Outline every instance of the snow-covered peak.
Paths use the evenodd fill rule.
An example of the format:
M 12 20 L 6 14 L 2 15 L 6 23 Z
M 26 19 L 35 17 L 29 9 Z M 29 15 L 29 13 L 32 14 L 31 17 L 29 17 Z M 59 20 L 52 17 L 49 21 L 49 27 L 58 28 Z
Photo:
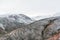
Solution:
M 0 18 L 6 19 L 11 22 L 17 21 L 16 22 L 28 24 L 34 21 L 29 17 L 23 14 L 10 14 L 12 15 L 8 15 Z
M 15 21 L 22 23 L 24 23 L 28 24 L 32 22 L 33 20 L 29 17 L 23 14 L 19 14 L 17 15 L 9 15 L 8 18 L 12 18 L 16 20 Z
M 25 25 L 32 23 L 34 21 L 30 17 L 26 16 L 24 14 L 13 14 L 13 15 L 8 15 L 3 17 L 1 16 L 0 18 L 0 28 L 9 30 L 12 26 L 13 28 L 17 28 L 20 27 L 20 26 Z M 9 29 L 8 28 L 9 28 Z
M 46 16 L 48 15 L 44 16 L 37 16 L 32 18 L 32 19 L 37 20 L 39 20 L 47 18 L 52 17 L 51 15 Z

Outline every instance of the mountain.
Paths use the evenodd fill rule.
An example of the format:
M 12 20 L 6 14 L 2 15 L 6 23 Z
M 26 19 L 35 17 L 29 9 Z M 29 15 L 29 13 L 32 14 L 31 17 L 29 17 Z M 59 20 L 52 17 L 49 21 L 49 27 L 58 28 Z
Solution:
M 58 40 L 58 39 L 60 40 L 59 38 L 60 38 L 60 36 L 58 36 L 60 32 L 60 16 L 57 17 L 50 17 L 50 18 L 41 19 L 41 20 L 36 21 L 32 23 L 25 26 L 21 27 L 15 30 L 11 31 L 11 32 L 4 35 L 2 37 L 0 37 L 0 40 L 54 40 L 54 39 Z M 59 37 L 56 39 L 57 36 Z M 54 38 L 55 37 L 55 38 Z
M 50 15 L 51 16 L 47 15 L 49 16 L 45 15 L 47 16 L 40 16 L 32 17 L 32 19 L 36 20 L 34 21 L 43 19 L 47 18 L 54 17 Z
M 29 24 L 33 22 L 33 20 L 27 16 L 23 14 L 12 14 L 14 15 L 10 15 L 4 16 L 2 17 L 1 15 L 0 20 L 0 26 L 3 30 L 7 31 L 11 31 L 18 28 L 24 26 L 22 25 L 26 25 Z
M 32 22 L 33 22 L 33 20 L 27 16 L 23 14 L 18 14 L 20 15 L 12 15 L 8 16 L 8 18 L 12 18 L 12 19 L 17 21 L 18 22 L 28 24 Z

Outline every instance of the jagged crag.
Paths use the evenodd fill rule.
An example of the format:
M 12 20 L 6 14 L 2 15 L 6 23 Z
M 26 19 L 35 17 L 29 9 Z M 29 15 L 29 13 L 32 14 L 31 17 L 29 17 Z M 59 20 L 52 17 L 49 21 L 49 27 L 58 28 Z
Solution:
M 1 36 L 0 39 L 1 40 L 60 40 L 60 17 L 50 17 L 52 18 L 48 18 L 37 21 L 30 24 L 24 26 L 16 29 L 8 33 L 6 33 L 6 34 Z

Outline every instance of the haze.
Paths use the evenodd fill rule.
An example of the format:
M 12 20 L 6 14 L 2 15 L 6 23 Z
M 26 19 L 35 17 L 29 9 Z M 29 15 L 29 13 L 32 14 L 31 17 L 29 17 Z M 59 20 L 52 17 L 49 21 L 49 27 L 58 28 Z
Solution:
M 48 15 L 46 16 L 50 15 L 50 16 L 58 12 L 60 12 L 60 0 L 0 0 L 0 15 L 9 14 L 24 14 L 30 16 L 31 17 L 40 15 L 38 16 L 44 16 Z

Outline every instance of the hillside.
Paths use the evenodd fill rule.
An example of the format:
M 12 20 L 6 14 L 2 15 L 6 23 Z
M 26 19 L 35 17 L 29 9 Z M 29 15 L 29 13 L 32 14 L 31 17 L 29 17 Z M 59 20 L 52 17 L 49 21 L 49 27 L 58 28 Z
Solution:
M 50 17 L 52 18 L 48 18 L 37 21 L 30 24 L 26 26 L 24 26 L 15 30 L 14 30 L 11 32 L 1 37 L 0 36 L 0 40 L 52 40 L 52 39 L 55 40 L 59 39 L 60 38 L 54 39 L 53 39 L 54 35 L 58 34 L 57 35 L 58 37 L 59 34 L 58 33 L 60 32 L 60 17 Z M 56 37 L 56 36 L 55 35 L 55 37 Z

